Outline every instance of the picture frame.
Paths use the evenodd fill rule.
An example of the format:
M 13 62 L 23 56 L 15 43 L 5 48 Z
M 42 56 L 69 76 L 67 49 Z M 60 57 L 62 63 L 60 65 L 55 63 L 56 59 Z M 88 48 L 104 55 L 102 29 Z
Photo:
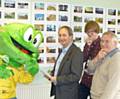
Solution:
M 35 2 L 34 5 L 34 10 L 44 10 L 45 8 L 45 4 L 41 2 Z
M 17 3 L 18 9 L 29 9 L 29 3 L 27 2 L 19 2 Z
M 16 7 L 15 0 L 4 0 L 4 7 L 7 8 L 15 8 Z

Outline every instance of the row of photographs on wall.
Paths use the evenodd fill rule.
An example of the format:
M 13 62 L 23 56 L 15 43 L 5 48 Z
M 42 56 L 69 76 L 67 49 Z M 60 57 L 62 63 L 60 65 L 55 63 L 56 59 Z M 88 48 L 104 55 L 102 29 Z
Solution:
M 48 45 L 46 44 L 51 45 L 55 45 L 57 42 L 58 44 L 58 39 L 57 34 L 52 33 L 48 35 L 46 34 L 48 36 L 44 36 L 44 41 L 43 42 L 45 46 L 45 44 Z M 82 43 L 82 36 L 84 36 L 84 34 L 76 33 L 75 34 L 74 32 L 73 37 L 74 42 L 77 42 Z M 58 45 L 56 45 L 56 46 L 57 46 Z M 44 53 L 44 52 L 43 51 L 43 53 Z M 48 52 L 47 51 L 47 53 L 48 53 Z
M 58 6 L 59 8 L 60 9 L 67 9 L 67 10 L 66 10 L 64 11 L 73 12 L 72 13 L 72 16 L 70 17 L 71 14 L 61 13 L 56 15 L 56 13 L 52 13 L 44 12 L 46 13 L 38 12 L 34 12 L 34 10 L 31 11 L 35 13 L 32 13 L 32 15 L 30 15 L 30 11 L 26 11 L 20 10 L 16 12 L 17 11 L 2 11 L 1 9 L 0 14 L 0 19 L 3 20 L 3 19 L 6 20 L 11 19 L 9 20 L 13 19 L 13 20 L 15 19 L 19 21 L 21 20 L 25 21 L 23 20 L 31 20 L 31 18 L 34 23 L 34 21 L 39 23 L 40 22 L 57 22 L 55 23 L 60 22 L 69 22 L 69 21 L 81 23 L 83 22 L 83 23 L 88 21 L 91 20 L 95 19 L 98 23 L 103 24 L 103 25 L 107 23 L 107 25 L 112 25 L 116 26 L 120 25 L 120 18 L 118 17 L 109 17 L 106 19 L 103 18 L 105 17 L 104 13 L 106 9 L 102 8 L 88 7 L 76 6 L 72 5 L 73 11 L 74 12 L 70 11 L 69 11 L 68 10 L 68 8 L 70 10 L 70 7 L 67 7 L 71 5 L 63 4 L 58 5 L 60 4 L 48 3 L 34 2 L 32 3 L 35 9 L 37 9 L 44 10 L 46 6 L 44 5 L 47 5 L 47 9 L 51 10 L 49 8 L 54 9 L 52 8 Z M 15 0 L 5 0 L 5 2 L 4 3 L 0 3 L 0 5 L 3 4 L 4 4 L 4 8 L 7 8 L 11 10 L 10 8 L 15 8 L 15 7 L 15 3 L 16 5 Z M 23 8 L 28 9 L 30 4 L 31 3 L 23 2 L 17 2 L 18 6 L 17 7 L 22 9 Z M 119 16 L 120 14 L 120 10 L 114 9 L 109 9 L 107 10 L 108 14 L 109 15 L 117 15 Z M 104 16 L 99 17 L 95 17 L 97 16 L 93 14 L 94 11 L 97 14 L 101 14 Z M 82 14 L 79 15 L 73 14 L 77 12 L 81 12 Z M 91 16 L 88 15 L 90 14 L 86 14 L 86 16 L 84 16 L 84 13 L 92 13 Z M 10 7 L 8 7 L 12 5 L 14 5 L 14 6 Z M 84 11 L 86 12 L 82 13 L 84 9 Z M 106 22 L 106 23 L 103 22 L 107 21 Z M 33 16 L 32 18 L 30 17 Z M 43 30 L 45 29 L 40 29 Z M 55 30 L 54 28 L 53 30 Z
M 30 3 L 30 2 L 26 0 L 27 1 L 24 1 L 20 2 L 22 1 L 10 0 L 0 0 L 0 7 L 9 8 L 14 8 L 23 9 L 27 9 L 31 7 L 32 4 L 33 9 L 36 10 L 40 10 L 55 11 L 60 11 L 69 12 L 70 10 L 71 5 L 69 4 L 62 4 L 52 3 L 38 2 L 34 2 Z M 100 14 L 104 14 L 104 10 L 105 12 L 104 8 L 100 8 L 88 7 L 79 6 L 75 5 L 77 6 L 72 6 L 73 11 L 72 9 L 72 11 L 75 13 L 89 13 L 94 14 L 92 13 Z M 120 10 L 114 9 L 108 9 L 107 12 L 108 15 L 116 16 L 116 15 L 120 16 Z
M 43 32 L 44 33 L 45 31 L 48 35 L 44 36 L 46 37 L 46 42 L 49 43 L 53 43 L 57 41 L 51 39 L 55 39 L 56 37 L 56 33 L 58 28 L 58 25 L 56 24 L 34 24 L 34 25 L 37 31 L 38 30 L 39 30 Z M 109 25 L 107 25 L 106 29 L 103 28 L 105 27 L 101 27 L 100 29 L 100 33 L 103 33 L 105 31 L 112 31 L 118 34 L 120 34 L 120 31 L 118 26 L 116 29 L 116 24 L 115 26 L 111 25 L 113 26 Z M 78 33 L 82 34 L 84 31 L 84 25 L 78 25 L 80 24 L 76 25 L 77 24 L 73 25 L 72 26 L 72 27 L 74 34 L 77 33 Z M 108 22 L 111 24 L 113 24 L 114 23 L 115 25 L 115 20 L 113 21 L 114 20 Z M 119 21 L 119 26 L 120 24 L 120 19 Z M 52 34 L 52 37 L 50 36 L 49 35 Z M 54 33 L 55 35 L 53 35 Z
M 56 11 L 56 9 L 59 9 L 59 11 L 63 11 L 75 13 L 78 12 L 76 13 L 81 13 L 85 12 L 83 13 L 93 14 L 95 12 L 97 14 L 102 14 L 104 15 L 106 9 L 102 8 L 90 7 L 85 7 L 72 5 L 72 9 L 72 11 L 69 10 L 71 10 L 70 7 L 71 5 L 63 4 L 48 3 L 34 2 L 33 1 L 32 5 L 34 9 L 33 11 L 36 10 L 45 10 L 45 7 L 46 9 L 52 11 L 50 10 Z M 84 21 L 83 18 L 81 15 L 77 16 L 76 14 L 76 17 L 73 13 L 73 19 L 69 19 L 69 15 L 66 15 L 66 13 L 63 13 L 56 15 L 56 13 L 50 14 L 48 12 L 44 13 L 40 13 L 41 12 L 37 13 L 33 13 L 34 18 L 32 19 L 35 21 L 63 21 L 68 22 L 66 21 L 73 20 L 75 22 L 82 22 L 82 19 L 85 23 L 86 21 L 87 20 L 91 18 L 89 17 L 84 18 Z M 30 11 L 26 12 L 21 10 L 21 12 L 18 12 L 17 15 L 16 14 L 16 11 L 8 11 L 4 12 L 0 11 L 0 19 L 3 13 L 3 19 L 16 19 L 16 16 L 17 16 L 18 21 L 19 20 L 23 19 L 24 20 L 29 20 L 29 15 Z M 10 8 L 16 8 L 16 4 L 17 6 L 17 8 L 23 9 L 27 9 L 31 7 L 31 3 L 29 2 L 20 2 L 20 1 L 16 3 L 16 1 L 14 0 L 4 0 L 2 4 L 1 0 L 0 1 L 0 7 L 7 8 L 11 10 Z M 107 15 L 120 16 L 120 10 L 114 9 L 107 9 Z M 118 25 L 120 24 L 120 20 L 119 18 L 116 22 L 116 18 L 111 18 L 113 19 L 108 19 L 108 25 L 110 24 L 114 25 L 118 23 Z M 97 20 L 101 23 L 103 23 L 103 17 L 97 17 L 96 20 Z
M 39 57 L 38 62 L 40 64 L 49 64 L 54 65 L 56 58 L 57 57 L 53 56 L 48 57 L 50 56 L 46 57 L 42 56 L 44 57 Z
M 56 34 L 58 27 L 54 24 L 49 24 L 46 26 L 43 24 L 34 24 L 34 25 L 37 30 L 43 31 L 41 32 L 46 32 L 47 34 L 51 34 L 55 33 Z M 109 31 L 114 31 L 114 33 L 120 34 L 119 31 L 119 26 L 117 29 L 116 26 L 107 26 L 107 27 L 105 30 L 104 27 L 101 26 L 100 31 L 100 33 L 104 33 L 103 32 L 108 30 Z M 84 24 L 83 26 L 81 25 L 76 25 L 72 26 L 72 27 L 74 34 L 77 33 L 78 33 L 82 34 L 84 31 Z M 47 36 L 46 37 L 47 39 Z M 47 40 L 46 39 L 46 41 L 47 41 Z
M 67 19 L 71 17 L 67 15 L 59 15 L 58 20 L 57 17 L 55 14 L 48 14 L 45 19 L 45 14 L 37 13 L 39 14 L 34 14 L 34 19 L 33 21 L 37 22 L 41 22 L 41 23 L 45 21 L 53 21 L 57 23 L 58 22 L 64 22 L 62 21 L 67 22 L 69 22 L 69 20 L 73 20 L 73 22 L 82 22 L 80 23 L 84 22 L 85 23 L 89 21 L 89 20 L 93 20 L 95 19 L 98 23 L 103 24 L 104 24 L 104 23 L 106 20 L 107 25 L 119 25 L 120 27 L 120 18 L 111 18 L 109 17 L 105 20 L 104 17 L 97 17 L 93 16 L 95 17 L 91 16 L 93 17 L 89 16 L 75 16 L 75 15 L 71 18 L 73 19 Z M 5 12 L 3 13 L 1 10 L 0 13 L 0 17 L 1 21 L 3 19 L 9 20 L 7 19 L 16 19 L 15 16 L 17 16 L 17 19 L 20 20 L 30 20 L 30 16 L 28 15 L 31 15 L 27 12 L 18 12 L 17 11 L 17 15 L 15 15 L 16 13 L 14 12 Z M 2 13 L 3 15 L 4 13 L 3 17 L 2 19 Z
M 54 23 L 63 22 L 70 22 L 70 20 L 72 24 L 75 23 L 85 23 L 89 21 L 90 20 L 94 20 L 100 24 L 104 25 L 105 24 L 109 26 L 112 26 L 110 25 L 117 27 L 115 26 L 120 26 L 120 18 L 117 18 L 109 17 L 105 19 L 104 17 L 96 17 L 96 15 L 91 16 L 85 15 L 87 16 L 81 16 L 75 15 L 71 17 L 69 15 L 65 15 L 63 14 L 62 16 L 62 14 L 58 16 L 54 14 L 48 14 L 44 15 L 46 14 L 44 14 L 38 13 L 33 15 L 34 17 L 32 18 L 32 22 L 39 23 L 45 23 L 50 22 Z M 8 21 L 12 20 L 16 20 L 20 21 L 22 20 L 24 21 L 31 20 L 31 17 L 29 12 L 21 12 L 23 11 L 19 12 L 15 13 L 16 12 L 7 12 L 9 11 L 4 12 L 0 11 L 0 20 L 8 20 L 6 21 L 10 20 Z M 39 27 L 42 29 L 39 30 L 44 31 L 44 24 Z M 47 25 L 47 27 L 52 27 L 48 25 Z M 50 31 L 55 31 L 55 29 L 54 29 Z M 39 26 L 36 25 L 38 28 Z M 56 28 L 56 26 L 53 27 Z M 49 30 L 50 29 L 46 30 L 49 31 Z M 45 17 L 46 15 L 46 19 Z

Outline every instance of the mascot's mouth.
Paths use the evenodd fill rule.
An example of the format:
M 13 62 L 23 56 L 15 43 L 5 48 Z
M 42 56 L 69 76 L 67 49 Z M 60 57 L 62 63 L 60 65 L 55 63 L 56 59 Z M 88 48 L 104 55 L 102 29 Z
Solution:
M 24 53 L 26 54 L 33 55 L 31 54 L 34 53 L 29 50 L 25 48 L 15 40 L 11 37 L 11 39 L 14 45 Z

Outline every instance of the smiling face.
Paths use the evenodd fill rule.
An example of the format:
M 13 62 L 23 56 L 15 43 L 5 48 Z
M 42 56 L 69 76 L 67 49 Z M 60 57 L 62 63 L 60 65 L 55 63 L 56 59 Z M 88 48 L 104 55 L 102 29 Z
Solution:
M 7 25 L 5 28 L 10 31 L 8 31 L 9 33 L 9 37 L 10 35 L 12 42 L 16 45 L 20 45 L 16 47 L 20 48 L 18 47 L 20 47 L 22 51 L 22 48 L 27 51 L 27 50 L 32 52 L 36 52 L 37 50 L 37 48 L 42 40 L 42 36 L 40 32 L 36 32 L 31 25 L 25 24 L 9 24 L 11 25 Z
M 13 65 L 19 66 L 20 64 L 24 64 L 26 60 L 27 61 L 28 61 L 32 58 L 33 58 L 37 59 L 38 55 L 38 47 L 42 41 L 43 39 L 42 35 L 40 32 L 33 30 L 35 29 L 31 26 L 33 25 L 26 24 L 17 24 L 13 23 L 15 24 L 9 24 L 4 26 L 3 29 L 4 27 L 4 32 L 0 32 L 0 46 L 4 46 L 0 48 L 0 54 L 3 54 L 8 55 L 11 61 L 10 62 L 16 63 Z
M 39 32 L 38 35 L 36 32 L 35 34 L 32 28 L 28 28 L 25 32 L 24 31 L 22 35 L 24 36 L 22 38 L 18 38 L 21 36 L 14 36 L 16 35 L 12 36 L 13 34 L 10 36 L 13 43 L 16 47 L 17 48 L 23 52 L 30 55 L 35 52 L 36 52 L 37 49 L 36 48 L 38 47 L 42 40 L 42 36 Z
M 65 28 L 61 28 L 59 31 L 58 36 L 59 34 L 59 38 L 58 38 L 60 43 L 63 47 L 67 47 L 72 41 L 72 36 L 70 35 L 69 34 L 68 30 Z

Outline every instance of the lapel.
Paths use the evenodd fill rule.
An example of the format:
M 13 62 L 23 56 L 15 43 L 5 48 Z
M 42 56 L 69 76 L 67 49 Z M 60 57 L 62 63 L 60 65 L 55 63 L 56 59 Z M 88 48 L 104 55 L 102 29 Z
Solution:
M 58 74 L 61 72 L 62 68 L 63 67 L 65 62 L 69 59 L 69 57 L 73 51 L 74 45 L 73 43 L 68 50 L 61 63 L 58 71 Z
M 60 48 L 59 53 L 55 62 L 54 67 L 52 71 L 52 76 L 54 76 L 55 69 L 56 65 L 56 63 L 62 51 Z

